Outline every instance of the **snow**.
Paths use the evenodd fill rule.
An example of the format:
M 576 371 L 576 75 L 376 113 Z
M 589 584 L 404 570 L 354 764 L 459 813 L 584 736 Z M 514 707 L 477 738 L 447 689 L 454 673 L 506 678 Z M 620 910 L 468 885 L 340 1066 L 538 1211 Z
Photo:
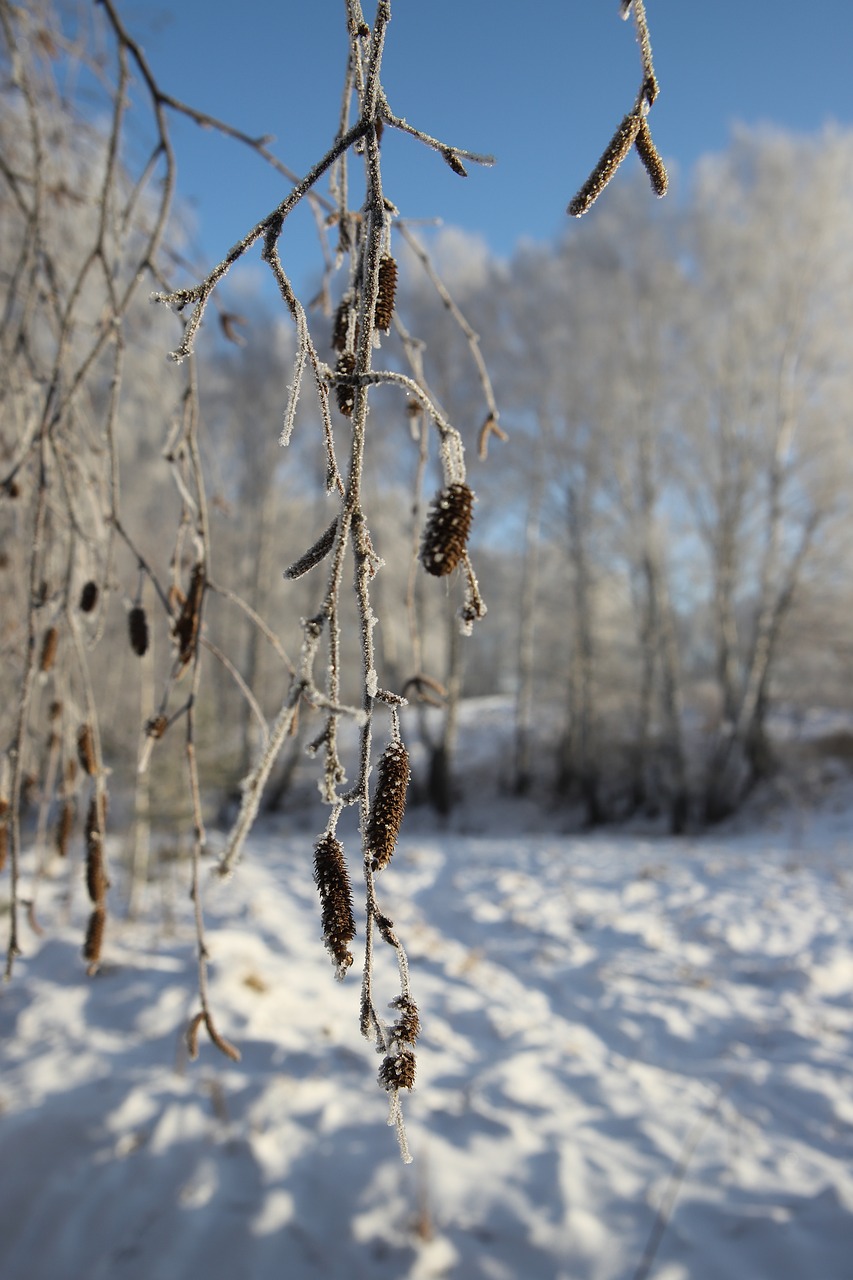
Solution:
M 380 1059 L 358 1033 L 358 962 L 340 984 L 321 941 L 310 837 L 269 829 L 251 839 L 236 876 L 207 884 L 212 1007 L 221 1033 L 239 1045 L 243 1060 L 229 1063 L 202 1036 L 199 1062 L 187 1061 L 183 1032 L 196 1007 L 190 909 L 167 911 L 153 889 L 144 919 L 111 923 L 102 973 L 87 980 L 79 953 L 86 916 L 81 894 L 67 911 L 60 880 L 40 889 L 41 937 L 28 932 L 16 975 L 0 997 L 0 1273 L 4 1280 L 250 1278 L 529 1280 L 732 1280 L 848 1280 L 853 1273 L 853 868 L 849 859 L 853 812 L 826 809 L 720 835 L 665 841 L 629 836 L 405 834 L 380 882 L 382 901 L 407 949 L 422 1023 L 416 1090 L 403 1101 L 413 1165 L 402 1165 L 376 1073 Z M 389 1000 L 397 993 L 393 959 L 381 954 L 377 981 Z

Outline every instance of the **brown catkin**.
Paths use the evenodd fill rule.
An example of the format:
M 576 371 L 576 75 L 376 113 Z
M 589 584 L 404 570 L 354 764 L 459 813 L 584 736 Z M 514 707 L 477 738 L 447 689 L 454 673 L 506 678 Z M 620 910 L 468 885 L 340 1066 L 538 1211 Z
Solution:
M 567 212 L 574 217 L 580 217 L 586 213 L 608 184 L 634 144 L 640 127 L 642 116 L 635 111 L 624 117 L 592 173 L 568 206 Z
M 367 823 L 365 838 L 367 851 L 372 855 L 371 866 L 374 871 L 383 870 L 392 857 L 404 815 L 407 789 L 410 776 L 409 756 L 403 742 L 393 741 L 387 746 L 378 763 L 378 780 Z
M 128 618 L 129 637 L 132 650 L 137 656 L 142 657 L 147 652 L 149 644 L 149 633 L 147 619 L 145 611 L 141 606 L 135 606 L 130 611 Z
M 48 673 L 54 665 L 58 646 L 59 636 L 58 628 L 52 625 L 45 634 L 43 639 L 40 660 L 40 671 L 43 673 Z
M 420 1031 L 419 1013 L 415 1002 L 409 997 L 401 995 L 392 1002 L 392 1006 L 400 1010 L 400 1016 L 391 1028 L 391 1037 L 399 1043 L 415 1044 Z
M 337 531 L 338 521 L 336 517 L 316 542 L 295 562 L 284 572 L 284 577 L 289 580 L 295 580 L 304 575 L 322 561 L 332 548 Z
M 410 1089 L 414 1087 L 416 1072 L 416 1061 L 414 1053 L 409 1050 L 404 1050 L 398 1054 L 386 1056 L 379 1070 L 379 1081 L 389 1091 L 405 1088 Z
M 193 567 L 188 594 L 183 601 L 181 612 L 174 626 L 174 635 L 178 645 L 180 660 L 183 666 L 187 665 L 194 655 L 197 643 L 200 620 L 200 615 L 205 583 L 204 565 L 200 562 Z
M 103 907 L 96 907 L 91 913 L 88 922 L 83 950 L 83 956 L 90 966 L 90 972 L 98 965 L 101 956 L 106 920 L 106 913 Z
M 109 885 L 104 863 L 103 854 L 104 815 L 103 806 L 99 805 L 97 797 L 93 796 L 88 807 L 85 827 L 86 845 L 86 883 L 89 896 L 94 905 L 103 905 Z
M 72 834 L 76 810 L 74 800 L 66 797 L 61 806 L 57 822 L 55 842 L 57 852 L 62 858 L 67 855 L 69 841 Z
M 395 301 L 397 278 L 397 265 L 393 257 L 385 256 L 380 260 L 378 275 L 378 291 L 374 314 L 374 325 L 376 329 L 386 332 L 390 330 Z
M 94 743 L 94 738 L 91 727 L 88 723 L 84 723 L 79 729 L 77 741 L 78 756 L 81 766 L 89 776 L 93 776 L 97 770 L 96 757 Z
M 668 176 L 666 168 L 652 138 L 646 118 L 643 116 L 635 141 L 635 147 L 649 177 L 653 190 L 658 197 L 662 197 L 666 194 L 668 187 Z
M 186 1039 L 189 1057 L 194 1062 L 198 1057 L 198 1044 L 200 1028 L 204 1024 L 205 1016 L 203 1012 L 199 1012 L 192 1019 L 188 1025 L 186 1035 Z
M 97 603 L 99 592 L 97 584 L 90 580 L 85 583 L 82 589 L 79 603 L 79 607 L 82 612 L 88 613 L 93 611 Z
M 331 347 L 340 354 L 346 350 L 352 304 L 351 294 L 346 294 L 337 307 L 333 323 Z
M 346 417 L 352 417 L 355 399 L 355 388 L 350 385 L 339 383 L 335 387 L 336 400 L 340 413 Z M 355 367 L 355 358 L 352 353 L 344 352 L 339 357 L 336 367 L 336 374 L 351 375 Z
M 320 894 L 323 934 L 326 947 L 338 966 L 338 973 L 341 978 L 346 970 L 353 964 L 353 958 L 348 946 L 356 933 L 351 888 L 343 847 L 336 837 L 327 833 L 315 844 L 314 878 Z
M 467 484 L 457 482 L 448 486 L 435 497 L 428 516 L 421 546 L 420 557 L 426 571 L 435 576 L 446 576 L 456 568 L 465 552 L 472 522 L 474 496 Z

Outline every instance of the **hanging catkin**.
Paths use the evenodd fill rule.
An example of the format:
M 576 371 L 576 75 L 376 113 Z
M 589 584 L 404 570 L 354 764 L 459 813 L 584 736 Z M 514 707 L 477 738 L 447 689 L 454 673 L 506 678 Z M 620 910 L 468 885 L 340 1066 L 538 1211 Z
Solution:
M 129 611 L 128 622 L 129 637 L 132 650 L 139 657 L 144 656 L 148 649 L 149 643 L 149 630 L 145 610 L 140 606 L 136 606 Z
M 389 862 L 393 854 L 405 810 L 406 792 L 410 775 L 409 757 L 404 744 L 397 739 L 387 746 L 378 763 L 378 780 L 368 819 L 366 833 L 366 849 L 372 856 L 371 866 L 374 871 L 382 870 Z
M 427 520 L 421 546 L 420 557 L 426 571 L 435 576 L 446 576 L 456 568 L 465 552 L 472 522 L 474 495 L 466 483 L 457 482 L 446 487 L 434 498 Z
M 386 256 L 381 259 L 378 274 L 378 291 L 374 314 L 374 325 L 376 329 L 386 332 L 390 330 L 395 301 L 397 278 L 397 264 L 393 257 Z
M 350 882 L 343 847 L 334 835 L 327 833 L 317 841 L 315 847 L 314 878 L 320 894 L 323 932 L 325 945 L 338 966 L 338 976 L 342 977 L 354 961 L 348 945 L 355 936 L 355 924 Z

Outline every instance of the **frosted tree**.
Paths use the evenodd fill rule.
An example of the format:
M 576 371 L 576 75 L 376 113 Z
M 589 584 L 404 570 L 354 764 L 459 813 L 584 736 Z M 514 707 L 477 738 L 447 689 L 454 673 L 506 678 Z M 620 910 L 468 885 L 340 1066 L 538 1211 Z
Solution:
M 342 5 L 348 47 L 338 128 L 325 151 L 301 177 L 291 173 L 269 146 L 184 103 L 159 84 L 114 0 L 81 9 L 70 37 L 48 0 L 24 7 L 0 0 L 4 79 L 0 158 L 4 218 L 2 340 L 5 373 L 0 444 L 3 531 L 12 547 L 5 597 L 4 665 L 9 674 L 2 715 L 0 832 L 10 863 L 9 976 L 21 949 L 20 916 L 49 857 L 65 855 L 77 809 L 84 811 L 85 881 L 91 903 L 83 950 L 90 973 L 97 971 L 105 944 L 110 883 L 107 842 L 111 770 L 104 747 L 111 706 L 99 651 L 115 633 L 115 605 L 120 606 L 126 656 L 142 661 L 160 655 L 144 681 L 151 702 L 138 751 L 138 774 L 145 778 L 168 743 L 181 739 L 192 836 L 191 888 L 197 934 L 199 1006 L 187 1033 L 194 1054 L 201 1030 L 229 1057 L 239 1053 L 218 1031 L 209 1002 L 201 873 L 210 847 L 203 809 L 200 714 L 212 670 L 226 673 L 246 703 L 241 740 L 258 744 L 218 869 L 227 878 L 238 864 L 277 760 L 301 718 L 314 719 L 313 754 L 328 818 L 313 847 L 323 936 L 339 977 L 352 967 L 355 932 L 363 929 L 361 1026 L 381 1054 L 380 1075 L 406 1156 L 399 1095 L 413 1084 L 419 1018 L 402 944 L 379 900 L 379 881 L 391 862 L 404 813 L 410 766 L 399 717 L 407 696 L 387 680 L 378 660 L 376 512 L 369 499 L 388 467 L 387 440 L 374 443 L 367 426 L 379 386 L 397 405 L 403 446 L 412 450 L 419 487 L 428 461 L 438 475 L 438 491 L 418 501 L 420 528 L 409 542 L 422 573 L 451 584 L 457 628 L 467 634 L 486 611 L 468 548 L 474 511 L 463 436 L 428 386 L 418 344 L 396 316 L 397 236 L 407 232 L 382 178 L 382 132 L 395 129 L 424 151 L 423 163 L 447 164 L 459 177 L 492 159 L 412 126 L 383 90 L 382 71 L 392 0 L 378 0 L 368 19 L 359 0 Z M 258 611 L 258 581 L 243 596 L 220 578 L 208 488 L 217 467 L 206 455 L 197 343 L 214 315 L 226 339 L 240 339 L 239 323 L 222 298 L 222 284 L 255 245 L 277 289 L 295 353 L 272 430 L 283 446 L 311 430 L 322 462 L 322 517 L 293 559 L 277 571 L 311 597 L 294 650 L 288 653 Z M 169 125 L 176 113 L 251 149 L 288 181 L 288 195 L 266 211 L 202 278 L 186 284 L 173 207 L 177 176 Z M 645 119 L 657 92 L 642 0 L 621 7 L 635 17 L 643 77 L 636 104 L 570 211 L 579 216 L 597 197 L 634 144 L 660 191 L 665 184 Z M 288 218 L 306 201 L 315 210 L 327 269 L 321 297 L 333 300 L 334 314 L 316 319 L 297 295 L 279 246 Z M 230 604 L 276 652 L 284 692 L 277 710 L 269 716 L 255 692 L 258 647 L 253 639 L 244 663 L 215 642 L 214 601 Z M 140 341 L 139 305 L 149 294 L 176 317 L 171 380 L 156 379 L 148 394 L 135 348 Z M 129 422 L 146 423 L 160 411 L 158 461 L 168 482 L 148 508 L 126 495 L 155 461 L 155 447 L 128 447 Z M 357 813 L 364 906 L 357 922 L 351 883 L 351 857 L 338 834 L 341 816 Z M 399 980 L 386 1017 L 374 988 L 374 949 L 381 943 L 396 955 Z M 445 304 L 488 389 L 473 330 L 452 302 Z M 28 795 L 41 805 L 36 848 L 28 848 L 22 816 Z M 256 549 L 262 563 L 269 549 L 273 500 L 263 503 Z M 484 434 L 498 434 L 498 407 L 487 390 Z M 130 115 L 130 84 L 137 86 L 145 107 Z M 57 813 L 56 843 L 50 848 L 45 831 L 50 813 Z M 344 725 L 355 730 L 356 749 L 347 759 Z M 394 331 L 399 358 L 384 357 Z

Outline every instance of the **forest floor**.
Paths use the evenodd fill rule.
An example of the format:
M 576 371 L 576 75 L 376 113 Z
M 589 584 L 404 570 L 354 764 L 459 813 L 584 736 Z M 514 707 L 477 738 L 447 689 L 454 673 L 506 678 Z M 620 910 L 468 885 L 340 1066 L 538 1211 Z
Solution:
M 499 831 L 484 812 L 437 834 L 419 817 L 380 879 L 381 901 L 407 949 L 422 1023 L 416 1088 L 403 1104 L 413 1164 L 402 1164 L 376 1075 L 379 1058 L 358 1033 L 359 961 L 340 984 L 321 942 L 310 835 L 268 825 L 253 837 L 233 879 L 206 883 L 212 1005 L 221 1032 L 241 1048 L 239 1064 L 222 1057 L 202 1035 L 199 1061 L 188 1062 L 184 1033 L 196 1004 L 194 947 L 185 863 L 173 863 L 171 887 L 150 887 L 140 918 L 110 923 L 101 973 L 87 980 L 79 951 L 87 913 L 81 878 L 69 902 L 66 881 L 47 879 L 39 888 L 40 936 L 26 928 L 16 974 L 0 995 L 0 1272 L 5 1280 L 185 1280 L 187 1276 L 354 1280 L 643 1280 L 803 1280 L 850 1280 L 853 1241 L 853 808 L 840 788 L 814 807 L 778 807 L 726 830 L 680 840 L 611 832 L 587 836 Z M 396 995 L 396 966 L 379 956 L 377 1001 Z

